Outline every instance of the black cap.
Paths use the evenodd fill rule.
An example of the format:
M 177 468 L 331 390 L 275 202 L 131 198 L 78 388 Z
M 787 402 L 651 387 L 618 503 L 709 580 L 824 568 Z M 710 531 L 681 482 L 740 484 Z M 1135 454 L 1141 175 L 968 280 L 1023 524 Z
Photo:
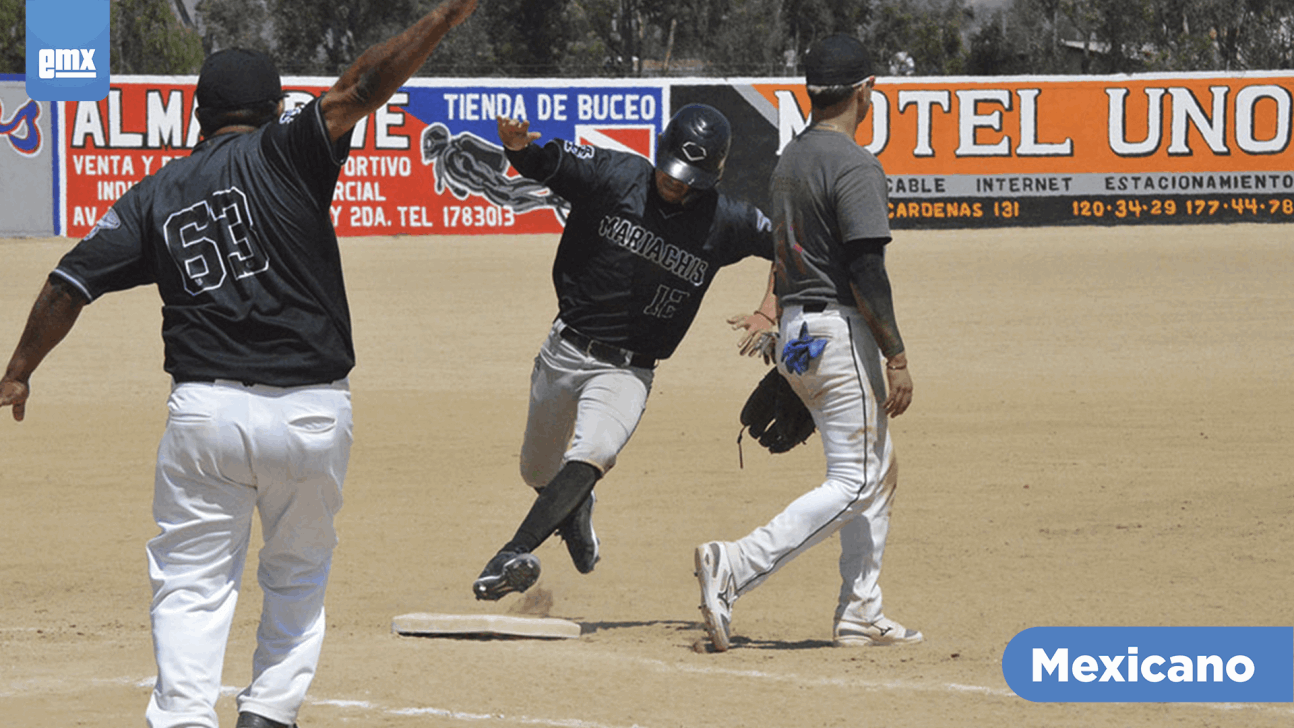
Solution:
M 281 99 L 283 94 L 279 73 L 272 59 L 262 52 L 236 48 L 216 52 L 207 57 L 201 69 L 196 89 L 196 99 L 199 107 L 224 110 L 250 108 L 261 102 Z
M 817 41 L 806 52 L 804 63 L 807 85 L 816 86 L 848 86 L 856 84 L 874 75 L 873 65 L 864 45 L 857 38 L 843 34 L 836 34 Z

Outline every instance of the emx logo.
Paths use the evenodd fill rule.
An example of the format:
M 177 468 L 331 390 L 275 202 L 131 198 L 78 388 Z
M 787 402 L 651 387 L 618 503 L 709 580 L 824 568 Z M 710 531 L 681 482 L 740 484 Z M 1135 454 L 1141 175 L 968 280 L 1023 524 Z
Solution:
M 96 49 L 55 49 L 43 48 L 38 51 L 39 78 L 43 79 L 66 78 L 96 78 L 97 75 L 93 57 Z
M 43 101 L 95 101 L 106 97 L 109 90 L 110 0 L 26 0 L 26 46 L 27 50 L 26 89 L 32 99 Z

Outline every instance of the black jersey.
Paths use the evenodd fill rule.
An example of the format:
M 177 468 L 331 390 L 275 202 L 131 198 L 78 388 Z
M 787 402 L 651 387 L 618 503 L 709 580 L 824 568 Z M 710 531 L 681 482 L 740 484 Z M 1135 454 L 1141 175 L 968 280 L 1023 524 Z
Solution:
M 509 152 L 508 157 L 520 174 L 540 182 L 572 204 L 552 270 L 561 319 L 576 330 L 596 340 L 658 359 L 669 358 L 686 333 L 718 269 L 752 255 L 772 260 L 774 251 L 770 220 L 754 206 L 708 190 L 682 206 L 665 203 L 656 190 L 653 165 L 640 155 L 552 140 L 541 148 L 531 145 L 520 152 Z
M 223 134 L 200 142 L 189 157 L 169 163 L 128 190 L 80 243 L 63 257 L 53 274 L 74 283 L 92 302 L 103 293 L 156 283 L 162 300 L 165 369 L 178 381 L 230 380 L 279 386 L 317 384 L 344 378 L 354 365 L 354 350 L 338 245 L 329 210 L 341 166 L 349 152 L 350 131 L 331 143 L 317 99 L 252 132 Z

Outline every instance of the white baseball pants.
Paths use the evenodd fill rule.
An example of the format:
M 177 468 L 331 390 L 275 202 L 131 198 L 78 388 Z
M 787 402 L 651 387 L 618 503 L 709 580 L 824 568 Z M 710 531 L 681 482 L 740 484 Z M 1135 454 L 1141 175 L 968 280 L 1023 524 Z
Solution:
M 169 418 L 158 450 L 153 510 L 160 533 L 146 545 L 153 592 L 151 616 L 158 677 L 145 715 L 150 728 L 215 728 L 218 724 L 214 706 L 219 693 L 224 656 L 249 544 L 254 509 L 259 511 L 264 544 L 259 554 L 258 580 L 264 595 L 251 682 L 238 696 L 238 709 L 292 725 L 314 675 L 325 630 L 324 595 L 337 536 L 333 518 L 342 505 L 342 488 L 352 442 L 352 418 L 349 387 L 344 379 L 331 385 L 285 388 L 227 382 L 174 384 L 168 402 Z
M 878 580 L 888 530 L 897 469 L 885 413 L 878 406 L 886 397 L 884 361 L 869 329 L 855 308 L 830 304 L 822 313 L 810 313 L 795 305 L 784 308 L 780 324 L 780 339 L 783 343 L 799 336 L 802 325 L 807 324 L 809 335 L 829 342 L 804 374 L 789 374 L 781 361 L 778 366 L 812 413 L 823 445 L 827 468 L 826 481 L 789 504 L 774 520 L 729 545 L 728 551 L 739 596 L 753 589 L 792 559 L 839 531 L 841 547 L 839 566 L 842 582 L 835 621 L 872 622 L 882 617 L 882 595 Z
M 536 490 L 545 487 L 568 461 L 585 462 L 597 468 L 604 475 L 614 466 L 618 454 L 628 442 L 643 415 L 654 376 L 654 370 L 610 364 L 585 353 L 559 336 L 564 324 L 558 319 L 535 358 L 532 374 L 528 417 L 520 457 L 520 469 L 523 480 Z

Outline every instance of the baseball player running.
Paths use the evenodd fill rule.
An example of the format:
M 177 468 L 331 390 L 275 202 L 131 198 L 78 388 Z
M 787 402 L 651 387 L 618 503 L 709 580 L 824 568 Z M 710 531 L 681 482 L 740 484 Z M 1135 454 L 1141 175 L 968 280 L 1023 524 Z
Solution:
M 0 384 L 0 406 L 12 406 L 14 419 L 23 420 L 34 369 L 71 329 L 83 307 L 108 292 L 156 284 L 163 302 L 164 369 L 173 377 L 167 424 L 157 454 L 153 511 L 160 531 L 146 546 L 153 593 L 150 611 L 158 675 L 145 715 L 151 728 L 216 727 L 223 660 L 255 512 L 259 510 L 265 544 L 259 555 L 258 578 L 264 597 L 250 684 L 237 696 L 239 728 L 280 728 L 293 724 L 316 670 L 325 629 L 324 595 L 337 536 L 334 528 L 352 441 L 352 413 L 347 378 L 355 359 L 337 240 L 328 213 L 336 181 L 349 151 L 352 126 L 387 100 L 425 60 L 444 35 L 474 10 L 476 0 L 447 0 L 400 35 L 365 52 L 322 97 L 284 114 L 280 75 L 267 55 L 235 49 L 215 53 L 204 62 L 195 91 L 203 137 L 190 156 L 165 166 L 127 191 L 79 244 L 63 257 L 42 288 Z
M 856 129 L 868 113 L 874 78 L 865 47 L 855 38 L 838 34 L 813 44 L 805 58 L 807 90 L 812 106 L 812 124 L 786 146 L 770 180 L 777 251 L 775 292 L 781 305 L 779 369 L 811 412 L 821 434 L 827 465 L 826 481 L 794 501 L 772 521 L 734 542 L 710 542 L 697 547 L 694 555 L 705 626 L 716 651 L 729 648 L 732 604 L 794 558 L 838 531 L 841 544 L 840 571 L 842 582 L 832 633 L 836 645 L 887 645 L 921 642 L 923 635 L 884 616 L 878 580 L 896 481 L 896 465 L 886 418 L 901 415 L 911 402 L 912 386 L 884 262 L 885 245 L 889 242 L 886 177 L 878 160 L 855 142 Z
M 599 542 L 591 523 L 594 484 L 612 468 L 643 414 L 657 362 L 670 356 L 684 336 L 719 268 L 753 255 L 772 260 L 773 244 L 770 221 L 755 206 L 720 195 L 714 188 L 721 175 L 731 139 L 730 123 L 716 108 L 692 104 L 677 111 L 659 137 L 656 167 L 641 156 L 556 140 L 539 147 L 527 121 L 498 118 L 498 131 L 510 162 L 524 177 L 544 183 L 572 205 L 552 270 L 559 312 L 533 364 L 528 420 L 520 455 L 521 478 L 539 492 L 534 504 L 512 538 L 490 560 L 472 587 L 477 599 L 496 600 L 509 593 L 525 591 L 539 578 L 540 564 L 533 551 L 555 531 L 563 538 L 578 572 L 591 572 L 599 558 Z M 759 308 L 767 318 L 777 315 L 770 285 Z M 761 326 L 754 314 L 748 328 Z

